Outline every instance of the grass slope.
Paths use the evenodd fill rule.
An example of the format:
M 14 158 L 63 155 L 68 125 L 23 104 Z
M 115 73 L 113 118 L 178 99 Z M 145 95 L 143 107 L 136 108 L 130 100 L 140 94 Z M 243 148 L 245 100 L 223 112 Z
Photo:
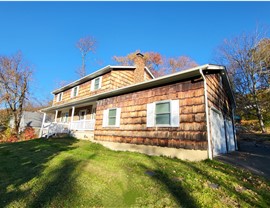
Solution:
M 68 138 L 44 140 L 40 139 L 17 143 L 0 145 L 0 207 L 181 207 L 270 207 L 270 183 L 259 177 L 216 161 L 188 162 L 164 157 L 148 156 L 139 153 L 117 152 L 108 150 L 100 145 Z

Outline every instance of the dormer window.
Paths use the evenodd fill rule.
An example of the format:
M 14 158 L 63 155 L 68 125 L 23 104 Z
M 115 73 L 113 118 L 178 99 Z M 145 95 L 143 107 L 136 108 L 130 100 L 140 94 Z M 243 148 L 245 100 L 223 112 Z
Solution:
M 71 93 L 71 97 L 75 97 L 78 96 L 79 90 L 79 86 L 75 86 L 77 87 L 72 88 Z
M 63 92 L 57 94 L 57 100 L 56 98 L 57 102 L 58 102 L 62 101 L 63 93 Z
M 101 76 L 99 77 L 98 77 L 92 80 L 91 83 L 91 91 L 97 90 L 101 88 L 102 78 L 102 76 Z

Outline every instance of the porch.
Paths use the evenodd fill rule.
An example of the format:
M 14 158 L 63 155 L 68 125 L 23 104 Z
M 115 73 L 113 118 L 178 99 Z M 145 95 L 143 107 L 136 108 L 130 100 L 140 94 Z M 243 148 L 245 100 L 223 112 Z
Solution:
M 46 112 L 49 113 L 54 113 L 54 121 L 50 123 L 45 123 L 46 115 L 48 114 L 44 113 L 43 122 L 40 132 L 40 137 L 49 137 L 56 134 L 66 133 L 67 134 L 75 135 L 75 132 L 92 132 L 95 128 L 96 105 L 96 103 L 92 103 L 87 105 L 81 106 L 73 106 L 70 108 L 66 108 L 58 109 L 53 112 Z

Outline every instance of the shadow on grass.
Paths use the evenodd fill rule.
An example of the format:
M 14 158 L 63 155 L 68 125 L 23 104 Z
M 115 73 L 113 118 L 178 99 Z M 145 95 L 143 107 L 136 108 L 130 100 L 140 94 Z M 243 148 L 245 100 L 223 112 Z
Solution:
M 46 163 L 57 155 L 62 151 L 68 150 L 73 148 L 72 145 L 78 140 L 71 138 L 64 138 L 60 139 L 48 139 L 50 140 L 39 139 L 16 143 L 6 144 L 1 144 L 0 147 L 0 197 L 0 207 L 5 207 L 10 203 L 14 201 L 22 200 L 31 193 L 31 189 L 27 183 L 32 183 L 30 181 L 41 176 L 43 171 L 46 167 Z M 67 167 L 71 168 L 72 161 L 66 161 L 63 167 Z M 71 170 L 64 168 L 64 173 Z M 39 199 L 39 195 L 35 197 Z
M 70 157 L 61 161 L 60 165 L 53 169 L 47 176 L 47 181 L 43 184 L 41 189 L 37 195 L 34 199 L 28 206 L 31 207 L 67 207 L 72 201 L 70 200 L 75 200 L 80 197 L 78 192 L 79 188 L 76 185 L 76 179 L 79 173 L 76 169 L 80 164 L 81 162 Z M 88 158 L 90 159 L 95 158 L 95 153 Z
M 150 170 L 152 171 L 149 171 L 154 173 L 149 175 L 149 177 L 159 183 L 162 184 L 173 197 L 174 198 L 176 203 L 181 207 L 188 207 L 193 208 L 199 207 L 199 206 L 194 199 L 188 192 L 188 190 L 182 186 L 180 181 L 177 181 L 166 172 L 168 171 L 162 171 L 160 168 L 162 165 L 157 162 L 154 157 L 148 157 L 155 166 L 156 167 L 155 169 L 151 169 L 151 168 L 144 165 L 145 164 L 140 164 L 141 168 L 143 168 L 146 172 Z
M 228 180 L 223 180 L 222 178 L 218 178 L 211 174 L 212 171 L 218 171 L 227 175 L 232 176 L 232 177 L 234 181 L 230 181 L 230 182 L 234 182 L 239 184 L 244 187 L 248 188 L 254 192 L 258 194 L 260 191 L 259 187 L 255 188 L 254 183 L 252 186 L 243 180 L 243 178 L 248 177 L 248 175 L 244 175 L 244 173 L 240 171 L 238 173 L 237 171 L 233 173 L 228 171 L 227 170 L 227 165 L 221 163 L 217 163 L 216 161 L 213 161 L 207 160 L 203 162 L 207 165 L 207 169 L 203 169 L 196 166 L 189 162 L 183 161 L 181 162 L 190 168 L 195 172 L 199 173 L 202 177 L 211 183 L 217 184 L 222 188 L 232 195 L 238 196 L 236 197 L 247 203 L 252 207 L 258 207 L 259 204 L 264 204 L 265 202 L 269 205 L 269 196 L 270 198 L 269 192 L 261 192 L 260 195 L 263 196 L 262 200 L 263 201 L 259 202 L 244 192 L 238 191 L 234 188 L 232 184 L 228 183 Z M 264 201 L 267 199 L 268 202 Z

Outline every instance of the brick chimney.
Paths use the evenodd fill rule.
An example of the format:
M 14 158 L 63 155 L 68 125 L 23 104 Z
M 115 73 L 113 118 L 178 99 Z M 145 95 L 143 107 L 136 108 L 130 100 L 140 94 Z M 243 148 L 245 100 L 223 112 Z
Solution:
M 134 73 L 134 83 L 143 82 L 144 80 L 144 75 L 145 71 L 144 70 L 145 64 L 144 55 L 140 53 L 137 53 L 135 59 L 134 58 L 134 63 L 136 67 Z

